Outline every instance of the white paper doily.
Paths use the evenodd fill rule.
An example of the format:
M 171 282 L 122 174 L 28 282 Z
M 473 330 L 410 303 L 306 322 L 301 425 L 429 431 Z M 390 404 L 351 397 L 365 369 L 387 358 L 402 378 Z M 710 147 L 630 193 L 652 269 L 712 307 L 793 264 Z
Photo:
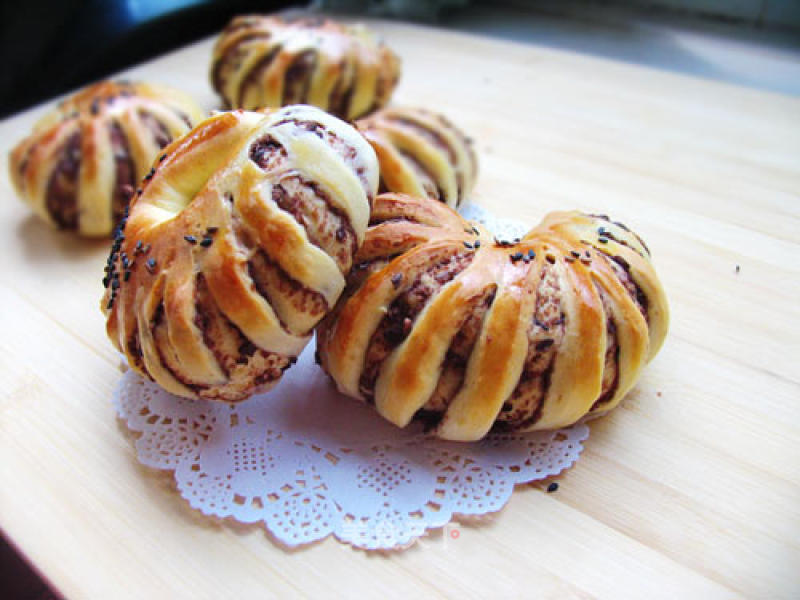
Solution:
M 524 434 L 491 434 L 478 443 L 447 442 L 425 435 L 418 425 L 401 430 L 382 419 L 371 407 L 340 395 L 323 371 L 314 363 L 312 342 L 274 390 L 235 405 L 177 398 L 128 370 L 114 392 L 113 403 L 130 430 L 141 434 L 135 444 L 139 460 L 147 466 L 173 471 L 178 490 L 191 506 L 206 514 L 248 523 L 262 522 L 275 537 L 291 547 L 334 535 L 340 540 L 364 549 L 385 549 L 406 546 L 431 528 L 444 527 L 455 515 L 482 515 L 500 510 L 508 500 L 515 485 L 554 476 L 575 463 L 590 432 L 584 423 L 561 431 Z M 495 220 L 484 212 L 470 208 L 462 211 L 467 218 L 478 220 L 507 239 L 522 235 L 513 223 Z
M 461 216 L 469 220 L 478 222 L 485 226 L 489 231 L 494 233 L 498 239 L 502 239 L 511 241 L 516 238 L 520 238 L 531 229 L 518 221 L 496 217 L 492 214 L 479 206 L 471 204 L 467 204 L 459 208 L 459 212 Z

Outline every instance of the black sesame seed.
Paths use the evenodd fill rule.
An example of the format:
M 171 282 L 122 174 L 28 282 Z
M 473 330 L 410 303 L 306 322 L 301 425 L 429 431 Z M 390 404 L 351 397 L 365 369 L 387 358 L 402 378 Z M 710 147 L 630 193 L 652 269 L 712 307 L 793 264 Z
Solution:
M 528 256 L 531 260 L 535 258 L 535 252 L 531 249 L 529 249 L 527 254 Z
M 146 262 L 146 267 L 148 271 L 152 274 L 156 266 L 156 260 L 153 258 L 148 258 Z
M 167 156 L 166 154 L 162 154 L 159 158 L 159 162 L 163 162 L 166 158 Z
M 184 238 L 188 243 L 192 244 L 196 244 L 197 242 L 197 240 L 195 236 L 189 235 L 184 236 Z
M 481 244 L 480 240 L 476 240 L 474 243 L 474 248 L 476 249 L 480 248 Z
M 204 237 L 202 241 L 200 242 L 200 246 L 207 248 L 213 243 L 213 239 L 209 237 Z
M 103 287 L 108 287 L 109 282 L 109 278 L 108 277 L 104 277 L 102 281 Z
M 120 284 L 118 277 L 116 278 L 114 278 L 111 283 L 112 290 L 115 290 L 119 288 Z
M 206 229 L 206 232 L 209 234 L 213 234 L 217 232 L 219 228 L 220 227 L 215 226 L 211 226 Z
M 539 327 L 545 330 L 545 331 L 549 331 L 549 327 L 544 323 L 538 319 L 534 319 L 534 323 Z
M 517 252 L 509 256 L 512 262 L 515 262 L 520 260 L 523 258 L 523 254 L 521 252 Z
M 553 482 L 548 485 L 546 492 L 551 493 L 557 491 L 559 487 L 559 483 Z
M 480 235 L 480 234 L 476 227 L 472 226 L 471 231 L 476 235 Z
M 573 257 L 577 259 L 578 258 L 580 258 L 580 253 L 574 250 L 573 250 L 570 252 Z
M 124 274 L 124 281 L 128 281 L 131 275 L 131 271 L 130 270 L 126 270 Z
M 108 302 L 106 306 L 107 311 L 108 310 L 111 310 L 113 306 L 114 299 L 115 298 L 111 297 Z
M 400 273 L 396 273 L 392 276 L 391 281 L 395 289 L 398 288 L 402 281 L 403 277 L 404 276 Z
M 608 243 L 608 239 L 604 237 L 599 237 L 598 240 L 599 242 L 604 244 Z
M 465 242 L 462 242 L 465 247 L 469 249 L 473 249 L 473 245 L 468 242 L 464 241 Z
M 735 268 L 735 272 L 738 274 L 740 271 L 740 265 L 737 264 Z

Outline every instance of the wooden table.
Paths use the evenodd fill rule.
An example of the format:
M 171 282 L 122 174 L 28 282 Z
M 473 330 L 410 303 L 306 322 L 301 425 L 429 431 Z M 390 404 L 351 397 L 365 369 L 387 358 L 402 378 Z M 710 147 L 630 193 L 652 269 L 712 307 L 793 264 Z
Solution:
M 105 336 L 98 306 L 107 242 L 84 242 L 46 228 L 13 195 L 6 172 L 0 179 L 0 382 L 0 527 L 67 598 L 205 598 L 322 596 L 628 598 L 800 597 L 800 245 L 800 100 L 563 52 L 406 25 L 377 23 L 373 25 L 403 57 L 405 73 L 394 101 L 440 108 L 478 140 L 482 171 L 474 200 L 500 214 L 535 222 L 549 209 L 573 208 L 610 213 L 634 227 L 647 240 L 672 304 L 672 327 L 666 345 L 621 408 L 593 425 L 585 453 L 552 495 L 533 485 L 517 489 L 506 509 L 486 524 L 461 526 L 458 541 L 444 541 L 441 532 L 407 551 L 381 555 L 352 550 L 331 539 L 290 553 L 273 544 L 261 528 L 213 522 L 192 511 L 168 485 L 172 477 L 142 468 L 108 400 L 119 375 L 119 360 Z M 127 76 L 169 83 L 194 94 L 207 109 L 218 106 L 206 78 L 211 39 L 128 71 Z M 0 122 L 0 148 L 4 157 L 45 106 Z

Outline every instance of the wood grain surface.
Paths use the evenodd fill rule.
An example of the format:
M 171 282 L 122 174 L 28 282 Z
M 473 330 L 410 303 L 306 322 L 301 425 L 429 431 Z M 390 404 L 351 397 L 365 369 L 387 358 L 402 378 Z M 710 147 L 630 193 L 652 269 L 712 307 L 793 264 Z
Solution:
M 460 525 L 457 541 L 435 532 L 421 544 L 399 553 L 367 554 L 329 540 L 293 552 L 280 548 L 262 529 L 212 521 L 193 511 L 170 487 L 170 477 L 141 467 L 109 401 L 120 361 L 105 336 L 99 302 L 107 242 L 87 242 L 48 229 L 15 197 L 4 168 L 0 180 L 0 527 L 66 598 L 436 597 L 655 598 L 800 598 L 800 181 L 800 100 L 559 51 L 412 26 L 377 22 L 372 24 L 402 57 L 405 71 L 394 101 L 442 110 L 476 139 L 482 168 L 473 200 L 497 213 L 535 223 L 547 210 L 571 208 L 608 213 L 630 225 L 647 240 L 671 302 L 672 326 L 665 346 L 623 405 L 608 417 L 593 423 L 584 455 L 551 495 L 538 486 L 518 487 L 506 509 L 486 522 Z M 208 110 L 219 106 L 206 77 L 212 39 L 125 72 L 127 77 L 171 84 L 193 94 Z M 4 157 L 46 107 L 40 107 L 0 122 L 0 153 Z

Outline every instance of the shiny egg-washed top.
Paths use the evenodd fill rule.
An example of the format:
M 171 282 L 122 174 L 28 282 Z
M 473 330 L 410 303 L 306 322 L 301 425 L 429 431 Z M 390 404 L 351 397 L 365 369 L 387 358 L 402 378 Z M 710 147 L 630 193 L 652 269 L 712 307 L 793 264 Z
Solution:
M 186 397 L 238 401 L 274 385 L 309 341 L 315 325 L 334 305 L 345 286 L 345 277 L 364 235 L 378 182 L 378 165 L 372 148 L 351 126 L 312 106 L 291 106 L 265 114 L 241 111 L 218 113 L 169 146 L 144 181 L 142 192 L 136 195 L 114 241 L 103 281 L 106 289 L 102 302 L 109 337 L 135 370 L 175 394 Z
M 38 215 L 55 227 L 74 231 L 85 236 L 109 236 L 121 216 L 135 188 L 163 147 L 186 132 L 204 117 L 200 108 L 185 94 L 166 86 L 138 83 L 104 81 L 86 88 L 62 102 L 35 125 L 33 133 L 18 144 L 10 154 L 9 166 L 12 181 L 19 195 L 28 202 Z
M 415 418 L 424 419 L 439 437 L 454 440 L 479 440 L 491 429 L 527 431 L 565 427 L 592 413 L 602 413 L 615 407 L 635 383 L 646 363 L 657 353 L 667 332 L 668 305 L 644 242 L 626 227 L 603 216 L 569 212 L 553 212 L 520 240 L 496 240 L 484 229 L 467 222 L 441 202 L 394 194 L 378 195 L 366 236 L 344 294 L 336 308 L 318 327 L 319 360 L 344 394 L 372 403 L 381 415 L 402 428 Z
M 435 198 L 454 208 L 458 207 L 472 190 L 477 179 L 478 161 L 471 139 L 441 114 L 421 108 L 391 106 L 378 111 L 358 121 L 356 125 L 376 151 L 380 165 L 381 176 L 380 191 L 402 193 L 414 196 Z
M 210 75 L 213 87 L 222 97 L 228 107 L 252 110 L 267 107 L 278 107 L 298 103 L 311 104 L 346 120 L 352 120 L 383 106 L 388 102 L 400 76 L 400 62 L 397 56 L 361 25 L 347 26 L 330 20 L 309 18 L 290 20 L 273 16 L 241 16 L 233 19 L 220 36 L 214 48 Z

